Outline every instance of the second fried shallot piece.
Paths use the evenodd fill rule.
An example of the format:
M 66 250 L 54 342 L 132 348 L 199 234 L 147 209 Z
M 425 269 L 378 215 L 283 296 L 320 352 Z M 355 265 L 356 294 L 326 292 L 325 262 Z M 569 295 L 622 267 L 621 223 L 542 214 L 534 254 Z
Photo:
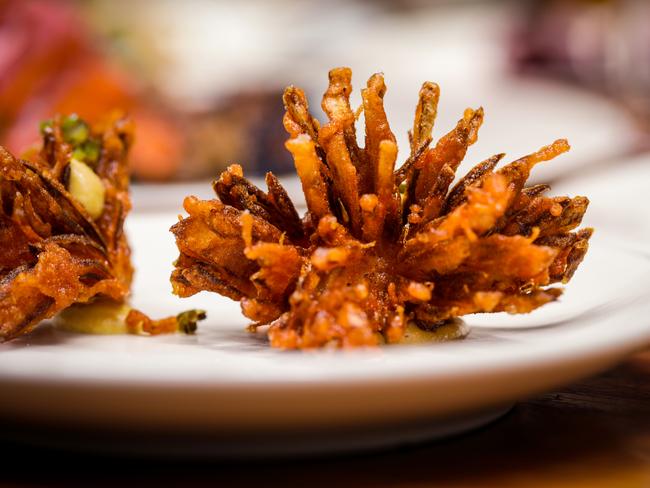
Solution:
M 123 223 L 129 208 L 127 155 L 133 139 L 133 125 L 126 117 L 114 116 L 105 126 L 91 127 L 74 115 L 57 117 L 42 124 L 43 143 L 40 152 L 34 152 L 21 160 L 0 147 L 0 326 L 0 340 L 11 338 L 29 331 L 44 319 L 51 318 L 74 303 L 84 303 L 100 295 L 120 302 L 128 295 L 132 276 L 129 247 L 123 231 Z

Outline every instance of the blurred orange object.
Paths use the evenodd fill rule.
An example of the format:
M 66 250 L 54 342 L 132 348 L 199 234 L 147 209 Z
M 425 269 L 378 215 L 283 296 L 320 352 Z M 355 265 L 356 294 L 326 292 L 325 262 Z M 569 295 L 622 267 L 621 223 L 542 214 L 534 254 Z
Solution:
M 34 130 L 39 121 L 49 118 L 53 113 L 77 113 L 89 122 L 97 122 L 106 113 L 116 109 L 127 111 L 138 124 L 138 138 L 132 152 L 131 164 L 134 175 L 147 179 L 168 179 L 175 173 L 184 150 L 185 138 L 171 114 L 155 104 L 155 100 L 143 94 L 144 88 L 127 72 L 109 61 L 101 52 L 72 3 L 63 1 L 29 0 L 0 0 L 0 127 L 0 137 L 6 147 L 15 152 L 24 151 L 35 137 Z

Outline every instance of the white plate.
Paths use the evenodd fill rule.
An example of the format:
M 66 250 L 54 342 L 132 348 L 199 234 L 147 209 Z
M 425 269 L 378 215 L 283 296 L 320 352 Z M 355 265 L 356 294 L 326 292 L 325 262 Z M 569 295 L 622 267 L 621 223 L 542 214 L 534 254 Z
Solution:
M 387 347 L 356 351 L 282 352 L 270 349 L 262 335 L 248 334 L 237 304 L 213 294 L 202 294 L 183 301 L 171 296 L 168 277 L 176 251 L 169 228 L 176 218 L 170 214 L 134 214 L 127 223 L 138 268 L 134 289 L 134 304 L 156 317 L 195 307 L 206 308 L 208 317 L 195 336 L 87 336 L 62 332 L 44 323 L 33 335 L 0 346 L 0 412 L 6 436 L 12 425 L 58 427 L 64 433 L 47 441 L 59 443 L 70 439 L 71 432 L 92 430 L 96 445 L 97 432 L 113 432 L 119 449 L 125 448 L 123 432 L 148 432 L 142 439 L 165 437 L 154 444 L 130 444 L 138 449 L 228 454 L 281 452 L 376 446 L 447 434 L 494 418 L 501 406 L 607 368 L 631 352 L 650 343 L 650 256 L 648 244 L 617 239 L 606 222 L 589 221 L 598 227 L 590 252 L 560 301 L 526 316 L 488 315 L 467 318 L 473 329 L 468 339 L 453 343 Z M 610 186 L 595 178 L 571 183 L 577 194 L 585 188 L 600 209 Z M 623 194 L 630 178 L 639 181 L 639 172 L 624 168 L 611 177 Z M 636 210 L 611 202 L 608 217 L 613 218 Z M 24 437 L 26 431 L 16 426 L 16 435 Z M 637 222 L 647 229 L 647 220 Z

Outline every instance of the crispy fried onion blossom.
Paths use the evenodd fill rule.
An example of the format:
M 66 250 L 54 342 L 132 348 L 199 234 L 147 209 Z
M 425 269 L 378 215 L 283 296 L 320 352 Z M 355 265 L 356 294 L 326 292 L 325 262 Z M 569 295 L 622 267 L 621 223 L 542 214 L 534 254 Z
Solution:
M 131 120 L 115 115 L 104 126 L 92 127 L 74 115 L 63 117 L 59 116 L 40 125 L 43 141 L 40 151 L 34 150 L 21 160 L 0 147 L 0 315 L 0 340 L 8 339 L 29 331 L 42 320 L 49 318 L 73 304 L 87 302 L 98 295 L 121 301 L 128 293 L 132 277 L 129 247 L 122 229 L 124 219 L 131 206 L 128 193 L 129 179 L 126 158 L 133 139 L 133 126 Z
M 407 160 L 396 169 L 397 147 L 384 110 L 385 83 L 381 73 L 371 76 L 362 92 L 362 105 L 356 112 L 350 107 L 351 69 L 338 67 L 329 73 L 329 85 L 321 104 L 329 120 L 323 127 L 310 115 L 304 91 L 292 86 L 284 91 L 284 125 L 290 137 L 285 146 L 292 154 L 308 208 L 302 219 L 275 175 L 266 174 L 266 193 L 245 179 L 240 166 L 233 165 L 212 184 L 219 199 L 203 200 L 190 196 L 183 203 L 188 215 L 172 227 L 180 253 L 171 278 L 175 294 L 185 298 L 205 289 L 240 301 L 244 315 L 254 321 L 251 330 L 266 324 L 271 345 L 282 348 L 353 347 L 400 342 L 410 323 L 429 331 L 458 316 L 482 312 L 527 313 L 558 298 L 562 290 L 549 284 L 569 281 L 587 251 L 592 228 L 572 232 L 579 225 L 589 203 L 586 197 L 546 197 L 547 185 L 524 186 L 533 167 L 570 149 L 566 140 L 559 140 L 496 170 L 503 153 L 480 162 L 452 186 L 456 171 L 483 122 L 483 109 L 467 109 L 454 128 L 432 146 L 432 132 L 440 91 L 435 83 L 425 82 L 420 90 Z M 358 146 L 355 123 L 362 111 L 365 121 L 365 146 Z

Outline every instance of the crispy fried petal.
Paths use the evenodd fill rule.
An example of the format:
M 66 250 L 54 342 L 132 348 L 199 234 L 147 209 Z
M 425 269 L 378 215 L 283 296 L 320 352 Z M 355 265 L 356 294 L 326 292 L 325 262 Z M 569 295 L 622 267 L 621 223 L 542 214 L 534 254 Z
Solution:
M 425 83 L 420 91 L 407 161 L 397 169 L 397 147 L 382 104 L 386 89 L 382 74 L 373 75 L 362 93 L 365 122 L 365 148 L 360 149 L 354 137 L 355 114 L 350 107 L 351 73 L 347 68 L 332 69 L 322 106 L 330 121 L 321 129 L 310 114 L 302 91 L 291 86 L 285 92 L 285 126 L 291 137 L 285 146 L 292 154 L 305 196 L 308 212 L 300 222 L 304 239 L 297 239 L 297 217 L 285 194 L 270 187 L 267 195 L 246 182 L 240 170 L 224 172 L 215 185 L 220 201 L 185 200 L 188 215 L 173 227 L 180 253 L 172 278 L 175 292 L 183 297 L 205 288 L 241 301 L 243 313 L 253 321 L 252 329 L 267 325 L 271 346 L 286 349 L 373 346 L 383 342 L 398 343 L 412 324 L 431 331 L 443 322 L 467 314 L 484 312 L 527 313 L 560 297 L 562 290 L 548 285 L 569 280 L 587 251 L 591 229 L 574 230 L 580 223 L 589 202 L 585 197 L 545 197 L 548 185 L 524 186 L 534 164 L 553 158 L 569 148 L 563 139 L 497 170 L 502 153 L 481 162 L 449 189 L 469 146 L 475 142 L 483 117 L 483 109 L 467 110 L 455 128 L 429 149 L 440 91 L 434 83 Z

